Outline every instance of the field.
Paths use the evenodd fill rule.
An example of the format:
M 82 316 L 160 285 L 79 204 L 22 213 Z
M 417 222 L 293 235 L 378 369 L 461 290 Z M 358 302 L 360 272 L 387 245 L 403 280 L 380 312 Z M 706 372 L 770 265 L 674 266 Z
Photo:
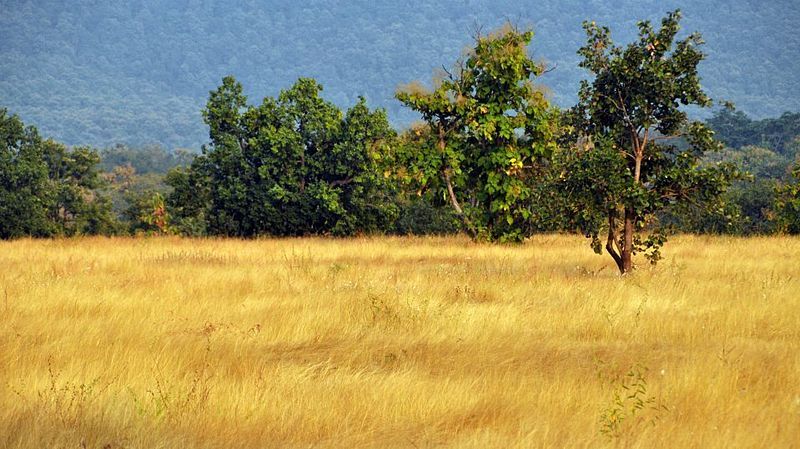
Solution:
M 256 240 L 192 240 L 180 238 L 28 240 L 0 243 L 0 448 L 269 448 L 345 447 L 584 448 L 800 448 L 800 238 L 740 238 L 677 237 L 665 247 L 665 258 L 655 269 L 645 265 L 631 277 L 619 278 L 608 256 L 595 256 L 580 237 L 542 236 L 520 247 L 478 245 L 461 238 L 397 238 Z

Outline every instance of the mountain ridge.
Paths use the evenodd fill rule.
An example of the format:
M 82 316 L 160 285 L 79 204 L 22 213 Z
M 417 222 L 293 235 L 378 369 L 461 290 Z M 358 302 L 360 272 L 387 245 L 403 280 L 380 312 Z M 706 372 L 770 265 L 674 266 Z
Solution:
M 622 0 L 617 2 L 473 0 L 384 2 L 320 0 L 306 2 L 209 0 L 135 1 L 122 4 L 85 0 L 69 1 L 0 1 L 7 14 L 0 18 L 0 104 L 40 128 L 43 134 L 71 144 L 106 146 L 119 142 L 131 144 L 159 143 L 170 148 L 183 147 L 197 148 L 208 139 L 200 112 L 209 93 L 230 73 L 242 82 L 252 104 L 267 96 L 274 96 L 301 76 L 316 78 L 325 88 L 323 96 L 343 108 L 353 104 L 363 95 L 372 107 L 385 107 L 394 126 L 404 127 L 416 118 L 392 98 L 396 86 L 418 79 L 426 82 L 435 68 L 451 65 L 470 42 L 476 23 L 489 30 L 509 20 L 522 27 L 532 26 L 536 33 L 532 46 L 534 58 L 547 60 L 556 69 L 539 80 L 552 92 L 553 102 L 565 108 L 574 103 L 579 80 L 585 77 L 575 53 L 585 39 L 580 23 L 586 19 L 611 27 L 615 43 L 624 44 L 635 36 L 637 19 L 659 20 L 667 11 L 681 7 L 685 16 L 682 33 L 700 31 L 706 39 L 707 60 L 700 65 L 703 84 L 714 99 L 734 101 L 739 108 L 756 119 L 796 110 L 800 99 L 800 37 L 792 30 L 800 15 L 800 3 L 782 0 L 765 4 L 749 0 L 692 2 L 686 1 Z

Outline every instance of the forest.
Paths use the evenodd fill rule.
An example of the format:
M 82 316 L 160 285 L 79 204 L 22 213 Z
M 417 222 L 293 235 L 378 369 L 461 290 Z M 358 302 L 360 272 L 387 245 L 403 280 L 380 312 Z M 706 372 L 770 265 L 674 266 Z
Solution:
M 392 126 L 385 108 L 372 109 L 363 96 L 345 111 L 324 96 L 323 86 L 314 78 L 301 78 L 277 95 L 251 104 L 242 82 L 229 75 L 210 93 L 202 114 L 210 140 L 199 155 L 183 148 L 170 151 L 159 145 L 132 147 L 120 144 L 98 150 L 87 146 L 70 146 L 44 137 L 6 109 L 1 110 L 3 140 L 0 237 L 105 234 L 171 234 L 249 237 L 274 236 L 467 233 L 478 241 L 518 242 L 540 232 L 579 232 L 590 238 L 595 251 L 607 250 L 625 272 L 621 260 L 641 251 L 655 262 L 668 235 L 678 232 L 746 235 L 800 232 L 800 113 L 787 113 L 775 118 L 754 119 L 727 103 L 716 106 L 698 81 L 704 41 L 698 33 L 679 38 L 681 12 L 675 11 L 658 23 L 638 22 L 639 38 L 624 46 L 614 44 L 609 28 L 584 21 L 587 43 L 577 51 L 590 78 L 581 83 L 576 106 L 560 109 L 546 95 L 547 64 L 529 56 L 535 33 L 509 23 L 495 31 L 475 35 L 471 51 L 453 56 L 431 83 L 413 80 L 397 89 L 396 100 L 423 119 L 400 131 Z M 685 110 L 686 106 L 714 110 L 706 122 L 695 120 Z
M 635 22 L 642 19 L 658 20 L 666 10 L 683 9 L 685 30 L 702 30 L 709 58 L 699 68 L 704 86 L 712 98 L 734 102 L 745 114 L 758 120 L 798 109 L 800 77 L 795 64 L 800 58 L 800 38 L 795 30 L 800 7 L 797 1 L 710 0 L 701 2 L 682 0 L 623 0 L 614 2 L 554 0 L 337 1 L 333 0 L 249 2 L 202 0 L 143 0 L 120 2 L 29 0 L 0 0 L 0 103 L 40 129 L 43 134 L 70 145 L 112 146 L 120 143 L 138 147 L 157 143 L 168 149 L 189 148 L 196 150 L 208 140 L 200 115 L 208 91 L 214 89 L 224 76 L 232 74 L 240 80 L 251 98 L 273 97 L 302 77 L 312 77 L 325 87 L 325 99 L 345 109 L 365 97 L 372 106 L 386 109 L 391 125 L 404 128 L 421 117 L 393 99 L 397 84 L 429 77 L 432 71 L 454 60 L 471 42 L 471 34 L 482 26 L 487 32 L 509 21 L 524 29 L 531 27 L 537 34 L 530 47 L 533 59 L 546 62 L 550 70 L 541 78 L 554 104 L 565 109 L 577 101 L 577 89 L 585 74 L 578 66 L 577 48 L 584 42 L 581 21 L 591 19 L 610 26 L 619 42 L 635 38 Z M 694 111 L 706 119 L 711 117 L 701 109 Z

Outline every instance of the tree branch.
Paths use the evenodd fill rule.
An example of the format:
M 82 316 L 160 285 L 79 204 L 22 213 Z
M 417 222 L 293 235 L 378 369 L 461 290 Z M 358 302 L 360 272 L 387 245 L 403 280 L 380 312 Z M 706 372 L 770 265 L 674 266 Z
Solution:
M 340 180 L 335 180 L 330 182 L 330 186 L 333 187 L 341 186 L 349 184 L 355 180 L 352 177 Z
M 677 139 L 685 137 L 686 134 L 682 133 L 678 134 L 677 134 L 669 136 L 652 136 L 651 135 L 650 140 L 654 142 L 657 141 L 661 141 Z
M 553 66 L 544 69 L 541 74 L 542 75 L 552 72 L 557 69 L 558 65 L 556 62 Z
M 457 214 L 465 224 L 468 233 L 473 239 L 477 237 L 477 232 L 472 223 L 466 215 L 456 197 L 452 183 L 450 173 L 450 169 L 446 168 L 444 171 L 444 176 L 450 201 Z

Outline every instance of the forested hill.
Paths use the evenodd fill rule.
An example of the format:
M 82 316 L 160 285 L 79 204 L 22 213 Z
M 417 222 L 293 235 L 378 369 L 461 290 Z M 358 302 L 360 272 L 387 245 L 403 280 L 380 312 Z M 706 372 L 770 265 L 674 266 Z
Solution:
M 635 21 L 644 18 L 660 19 L 668 9 L 682 8 L 684 31 L 701 31 L 707 42 L 708 59 L 701 67 L 704 85 L 714 98 L 734 101 L 741 110 L 756 118 L 797 110 L 800 103 L 800 35 L 794 30 L 800 18 L 800 3 L 795 0 L 690 0 L 674 1 L 652 0 L 450 0 L 308 0 L 235 1 L 231 0 L 137 0 L 115 2 L 93 0 L 43 1 L 0 0 L 0 104 L 41 129 L 43 134 L 71 144 L 160 143 L 169 147 L 197 147 L 208 138 L 199 113 L 209 93 L 226 74 L 234 74 L 244 85 L 253 103 L 290 85 L 300 76 L 314 77 L 326 88 L 322 95 L 341 106 L 350 106 L 363 94 L 372 106 L 386 107 L 393 122 L 400 127 L 416 118 L 392 97 L 397 85 L 416 79 L 429 80 L 433 69 L 451 64 L 469 42 L 476 23 L 488 30 L 507 20 L 535 28 L 534 56 L 548 61 L 557 68 L 542 78 L 559 106 L 572 105 L 582 73 L 576 52 L 585 39 L 580 23 L 587 19 L 612 27 L 616 41 L 628 41 L 635 33 Z

